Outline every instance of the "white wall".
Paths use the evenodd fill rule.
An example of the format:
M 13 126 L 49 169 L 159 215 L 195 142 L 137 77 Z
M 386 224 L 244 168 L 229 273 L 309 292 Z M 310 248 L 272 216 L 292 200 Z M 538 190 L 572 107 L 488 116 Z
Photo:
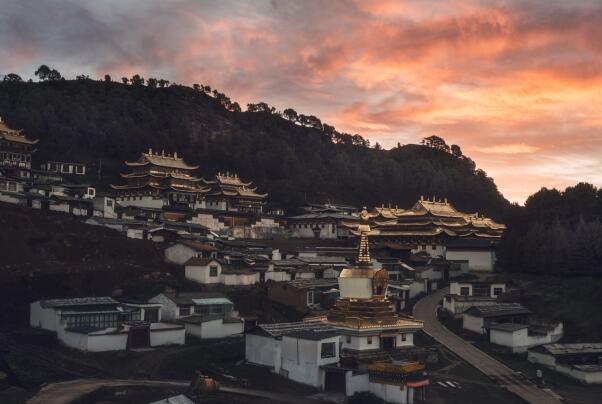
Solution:
M 197 282 L 203 284 L 214 284 L 223 283 L 222 274 L 222 266 L 216 259 L 215 261 L 211 261 L 206 265 L 186 265 L 185 270 L 185 276 L 186 278 Z M 210 276 L 210 266 L 217 266 L 217 272 L 216 276 Z
M 244 329 L 244 325 L 242 322 L 230 323 L 224 323 L 222 319 L 215 319 L 217 320 L 207 321 L 199 324 L 185 323 L 186 333 L 202 339 L 211 339 L 228 337 L 240 334 L 242 334 Z
M 272 280 L 278 282 L 286 281 L 290 281 L 291 279 L 291 275 L 284 271 L 267 271 L 265 274 L 265 281 Z
M 185 345 L 185 328 L 171 329 L 153 329 L 153 326 L 151 324 L 150 341 L 150 346 L 175 345 Z
M 257 273 L 247 274 L 222 274 L 221 278 L 223 285 L 240 286 L 246 286 L 253 285 L 259 282 L 260 275 L 257 271 Z
M 251 363 L 270 367 L 277 373 L 279 372 L 281 364 L 281 341 L 269 336 L 262 336 L 254 334 L 245 334 L 245 360 Z
M 60 315 L 55 309 L 51 308 L 42 308 L 39 301 L 37 301 L 30 304 L 30 326 L 36 328 L 40 328 L 52 331 L 57 331 L 57 327 L 60 321 Z
M 202 213 L 198 213 L 197 215 L 191 218 L 191 223 L 198 224 L 202 225 L 213 231 L 218 231 L 227 228 L 224 223 L 221 222 L 211 214 Z M 207 206 L 215 209 L 215 206 Z M 225 207 L 221 210 L 225 210 Z
M 173 301 L 162 294 L 160 294 L 148 300 L 151 303 L 161 303 L 162 305 L 160 312 L 160 318 L 164 321 L 172 322 L 179 318 L 179 309 L 177 305 Z M 192 308 L 191 313 L 192 315 Z
M 463 328 L 476 333 L 482 334 L 486 334 L 486 330 L 482 327 L 484 326 L 483 318 L 477 317 L 465 313 L 462 315 L 463 323 Z
M 469 296 L 473 296 L 474 292 L 473 290 L 473 286 L 471 283 L 453 282 L 450 285 L 450 294 L 455 295 L 461 295 L 461 288 L 465 287 L 469 288 Z M 506 285 L 503 283 L 493 283 L 489 285 L 489 297 L 498 297 L 494 293 L 494 288 L 501 288 L 503 294 L 506 290 Z
M 127 197 L 117 197 L 116 200 L 122 207 L 133 206 L 147 208 L 151 208 L 160 209 L 166 204 L 165 200 L 159 197 L 145 196 L 140 197 L 129 197 L 129 201 Z
M 123 332 L 118 334 L 102 334 L 98 335 L 88 334 L 88 351 L 93 352 L 97 352 L 117 350 L 125 350 L 127 347 L 128 332 Z
M 355 375 L 354 376 L 352 371 L 348 371 L 346 374 L 346 396 L 351 396 L 357 392 L 362 392 L 366 391 L 372 393 L 376 396 L 389 403 L 402 404 L 410 404 L 414 402 L 414 388 L 401 388 L 398 386 L 394 386 L 376 383 L 371 383 L 369 380 L 369 375 L 366 373 Z
M 529 335 L 528 328 L 526 328 L 512 332 L 507 332 L 499 330 L 493 329 L 490 330 L 490 342 L 499 345 L 512 348 L 512 352 L 517 353 L 521 353 L 526 352 L 528 348 L 556 342 L 562 338 L 563 334 L 563 324 L 559 323 L 554 329 L 549 331 L 546 335 Z
M 602 384 L 602 371 L 596 372 L 584 372 L 567 365 L 557 364 L 554 356 L 552 355 L 538 352 L 528 351 L 528 359 L 530 362 L 544 365 L 556 371 L 581 382 L 587 384 Z
M 85 334 L 72 332 L 59 328 L 57 335 L 59 340 L 65 345 L 69 347 L 84 351 L 94 352 L 98 352 L 120 350 L 125 350 L 127 346 L 128 332 L 124 331 L 112 333 L 107 333 L 103 331 L 96 333 Z
M 477 271 L 486 271 L 490 272 L 493 271 L 495 261 L 496 261 L 495 251 L 481 250 L 470 251 L 458 250 L 449 250 L 448 248 L 445 258 L 448 260 L 468 260 L 470 269 Z
M 198 256 L 198 253 L 192 248 L 182 244 L 177 243 L 165 249 L 165 262 L 172 263 L 182 265 L 190 259 Z
M 477 300 L 469 301 L 457 301 L 452 295 L 451 302 L 447 303 L 447 298 L 444 298 L 443 303 L 443 308 L 453 314 L 456 319 L 462 317 L 463 312 L 469 308 L 474 306 L 475 307 L 489 306 L 497 304 L 496 301 L 488 300 L 481 301 Z
M 372 297 L 372 278 L 339 278 L 340 298 L 368 298 Z
M 372 342 L 370 345 L 368 342 L 368 335 L 363 335 L 359 336 L 355 335 L 350 336 L 350 342 L 347 342 L 347 336 L 342 335 L 341 338 L 343 348 L 350 349 L 358 351 L 371 350 L 375 350 L 380 349 L 380 339 L 378 335 L 372 335 Z
M 288 372 L 288 378 L 298 382 L 320 388 L 323 386 L 323 381 L 324 375 L 319 366 L 336 363 L 339 361 L 339 337 L 337 336 L 318 341 L 302 339 L 285 336 L 282 339 L 282 368 Z M 321 358 L 321 344 L 334 343 L 335 347 L 335 356 L 331 358 Z

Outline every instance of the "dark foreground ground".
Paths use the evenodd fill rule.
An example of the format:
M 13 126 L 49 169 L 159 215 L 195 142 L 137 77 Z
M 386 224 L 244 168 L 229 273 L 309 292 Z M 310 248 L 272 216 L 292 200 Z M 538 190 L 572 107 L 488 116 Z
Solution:
M 236 338 L 209 342 L 192 340 L 184 347 L 167 347 L 135 352 L 83 353 L 60 346 L 51 334 L 43 331 L 24 328 L 16 331 L 0 331 L 0 342 L 3 371 L 8 374 L 9 389 L 6 383 L 0 393 L 0 403 L 23 403 L 37 392 L 42 385 L 53 382 L 85 378 L 189 380 L 197 369 L 213 377 L 225 385 L 237 386 L 245 379 L 250 389 L 263 390 L 303 397 L 318 393 L 315 389 L 291 381 L 272 373 L 268 369 L 244 363 L 244 342 L 242 338 Z M 493 404 L 512 404 L 521 402 L 426 336 L 419 336 L 416 341 L 416 345 L 438 350 L 437 362 L 427 365 L 432 380 L 428 390 L 428 404 L 475 402 Z M 119 404 L 124 403 L 146 403 L 183 392 L 176 388 L 103 388 L 80 398 L 76 404 L 93 403 Z M 221 392 L 217 395 L 203 398 L 203 403 L 264 404 L 265 399 L 234 395 Z
M 236 386 L 246 379 L 249 388 L 303 396 L 316 393 L 312 388 L 292 382 L 270 372 L 265 368 L 244 364 L 244 340 L 240 338 L 225 339 L 217 341 L 202 341 L 190 339 L 184 347 L 164 347 L 137 352 L 127 351 L 96 353 L 85 353 L 60 346 L 52 334 L 44 331 L 25 328 L 12 331 L 0 330 L 0 370 L 8 375 L 0 387 L 0 403 L 22 403 L 37 392 L 42 385 L 54 382 L 85 378 L 190 380 L 197 370 L 214 378 L 223 384 Z M 114 402 L 107 401 L 111 393 L 100 393 L 99 402 Z M 136 397 L 139 392 L 133 390 L 132 397 Z M 246 401 L 237 401 L 243 403 L 249 402 L 254 403 L 258 400 Z

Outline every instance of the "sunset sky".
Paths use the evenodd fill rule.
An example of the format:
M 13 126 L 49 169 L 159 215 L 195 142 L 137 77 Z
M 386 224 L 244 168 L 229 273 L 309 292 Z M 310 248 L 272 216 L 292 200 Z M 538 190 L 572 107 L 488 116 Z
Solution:
M 0 11 L 0 74 L 15 72 L 28 79 L 42 62 L 49 65 L 70 79 L 81 73 L 97 78 L 110 73 L 115 80 L 138 73 L 145 77 L 160 77 L 183 84 L 203 83 L 218 89 L 242 104 L 263 101 L 281 110 L 290 106 L 300 113 L 315 115 L 340 130 L 360 134 L 388 148 L 400 143 L 415 143 L 432 133 L 461 146 L 495 181 L 508 200 L 520 202 L 541 187 L 563 187 L 585 180 L 602 186 L 602 0 L 473 1 L 469 0 L 372 1 L 255 0 L 251 1 L 75 0 L 2 0 Z

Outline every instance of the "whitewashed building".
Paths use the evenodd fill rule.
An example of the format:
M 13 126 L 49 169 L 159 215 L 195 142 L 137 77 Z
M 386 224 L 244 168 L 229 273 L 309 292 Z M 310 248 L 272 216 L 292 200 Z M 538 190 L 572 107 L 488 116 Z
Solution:
M 222 338 L 241 335 L 244 330 L 244 319 L 240 318 L 234 308 L 233 302 L 220 294 L 210 293 L 182 293 L 178 294 L 162 293 L 152 298 L 148 302 L 160 302 L 162 306 L 162 316 L 183 325 L 187 334 L 203 339 Z
M 450 282 L 450 293 L 445 296 L 443 300 L 443 309 L 455 318 L 460 318 L 467 309 L 474 306 L 488 306 L 495 305 L 499 296 L 507 291 L 505 282 L 486 282 L 477 281 L 473 282 Z
M 166 262 L 181 265 L 183 265 L 192 258 L 217 258 L 217 248 L 209 243 L 192 240 L 181 240 L 166 248 L 164 253 Z
M 496 243 L 486 239 L 452 239 L 447 242 L 445 253 L 445 259 L 452 261 L 459 260 L 467 260 L 470 270 L 484 272 L 493 272 L 497 260 L 496 253 Z
M 251 286 L 259 282 L 260 278 L 260 273 L 244 268 L 233 268 L 228 264 L 221 260 L 214 258 L 200 258 L 194 257 L 185 262 L 185 277 L 200 284 L 207 285 L 213 285 L 218 284 L 232 286 Z
M 509 348 L 514 353 L 524 353 L 530 348 L 559 341 L 563 336 L 563 322 L 547 325 L 533 325 L 509 323 L 494 324 L 489 327 L 489 340 L 491 343 Z
M 543 345 L 529 349 L 528 354 L 528 360 L 533 363 L 540 364 L 574 379 L 584 384 L 602 384 L 602 364 L 600 360 L 602 357 L 602 343 L 578 343 L 560 344 L 557 343 L 553 344 Z
M 94 352 L 130 349 L 164 345 L 181 345 L 185 343 L 184 338 L 185 334 L 184 326 L 162 322 L 160 315 L 160 305 L 146 305 L 122 304 L 109 297 L 88 297 L 82 298 L 43 300 L 30 303 L 30 326 L 56 332 L 58 339 L 66 346 L 80 350 Z
M 413 347 L 413 334 L 423 327 L 422 322 L 396 314 L 393 306 L 387 299 L 388 274 L 386 270 L 372 267 L 368 249 L 368 225 L 362 224 L 360 228 L 361 234 L 357 265 L 343 269 L 338 279 L 340 297 L 328 312 L 300 323 L 261 324 L 251 333 L 247 333 L 245 343 L 246 360 L 252 363 L 267 366 L 287 378 L 328 391 L 337 391 L 349 396 L 359 392 L 370 392 L 389 403 L 408 404 L 427 399 L 425 389 L 429 382 L 423 365 L 417 362 L 389 360 L 384 359 L 404 356 L 403 352 Z M 303 299 L 310 294 L 299 293 Z M 362 211 L 362 220 L 366 215 Z
M 489 328 L 495 324 L 509 323 L 520 324 L 527 324 L 531 315 L 531 311 L 518 303 L 496 303 L 498 304 L 483 306 L 474 306 L 466 310 L 462 316 L 462 323 L 464 329 L 487 336 Z

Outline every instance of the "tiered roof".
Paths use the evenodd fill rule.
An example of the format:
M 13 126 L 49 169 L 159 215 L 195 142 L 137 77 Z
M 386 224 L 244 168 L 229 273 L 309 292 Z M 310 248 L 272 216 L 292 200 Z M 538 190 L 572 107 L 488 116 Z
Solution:
M 252 182 L 244 183 L 237 174 L 227 172 L 225 173 L 219 173 L 216 175 L 214 180 L 207 180 L 203 179 L 203 182 L 207 185 L 211 187 L 211 189 L 207 194 L 207 196 L 217 196 L 238 197 L 262 200 L 266 198 L 268 194 L 260 194 L 256 192 L 256 187 L 250 188 Z
M 0 139 L 3 139 L 12 142 L 20 143 L 29 145 L 33 145 L 38 143 L 38 139 L 33 140 L 29 139 L 22 133 L 22 129 L 17 130 L 9 128 L 4 121 L 0 117 Z
M 476 213 L 466 213 L 458 211 L 448 200 L 425 199 L 421 197 L 410 209 L 405 209 L 381 206 L 375 208 L 369 214 L 374 230 L 370 233 L 375 236 L 396 237 L 433 237 L 437 236 L 460 237 L 473 237 L 499 239 L 506 228 L 504 224 L 497 223 L 493 220 Z M 359 231 L 354 231 L 354 234 L 359 235 Z M 355 227 L 351 223 L 349 227 Z
M 125 164 L 134 171 L 120 175 L 126 180 L 128 184 L 122 185 L 111 185 L 112 189 L 126 191 L 130 190 L 135 191 L 149 189 L 160 191 L 172 191 L 194 193 L 206 193 L 210 188 L 199 185 L 202 179 L 191 175 L 190 171 L 199 167 L 197 166 L 188 165 L 176 152 L 171 155 L 163 151 L 160 153 L 154 153 L 152 149 L 148 149 L 148 153 L 142 153 L 138 160 L 131 162 L 126 161 Z
M 160 167 L 173 168 L 188 170 L 193 170 L 198 169 L 199 166 L 188 165 L 176 152 L 172 155 L 163 151 L 160 153 L 154 153 L 152 149 L 149 148 L 148 153 L 142 153 L 138 160 L 131 162 L 125 161 L 126 166 L 135 167 L 153 165 Z

